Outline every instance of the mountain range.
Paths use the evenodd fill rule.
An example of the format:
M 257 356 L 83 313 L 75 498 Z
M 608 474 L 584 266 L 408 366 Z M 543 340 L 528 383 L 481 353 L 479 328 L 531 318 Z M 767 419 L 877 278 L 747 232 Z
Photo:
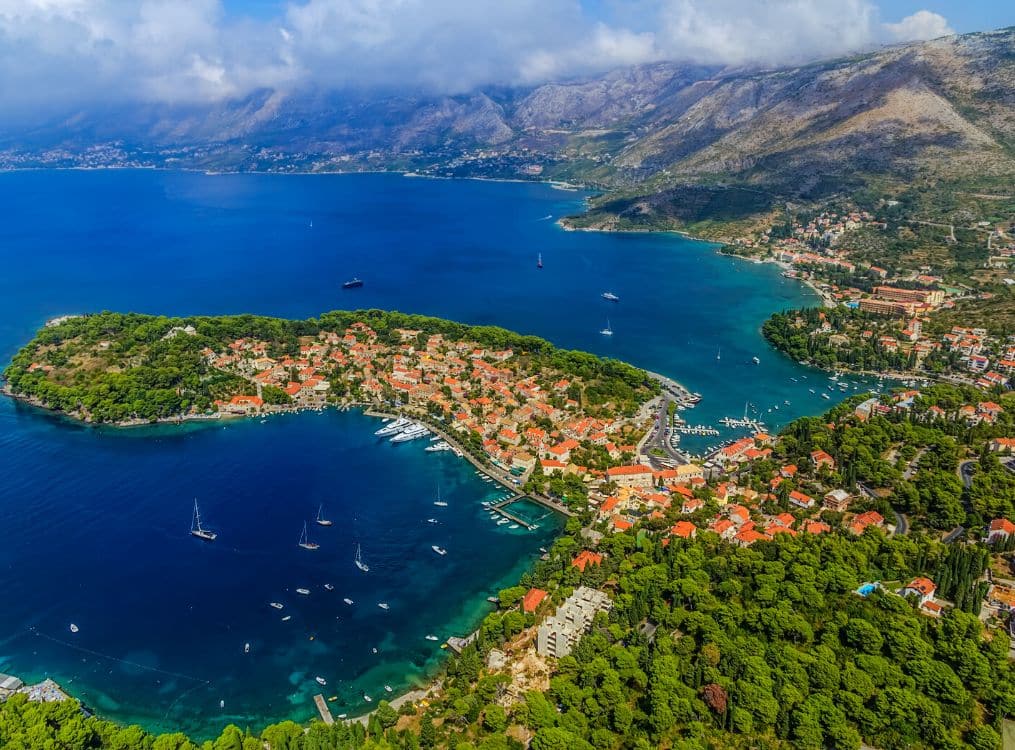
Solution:
M 213 170 L 345 171 L 363 169 L 399 169 L 430 174 L 561 179 L 596 186 L 606 191 L 598 206 L 609 214 L 633 213 L 688 221 L 696 213 L 758 211 L 778 200 L 818 199 L 864 185 L 967 183 L 987 187 L 1012 183 L 1015 175 L 1015 27 L 885 48 L 847 58 L 775 70 L 733 69 L 682 63 L 663 63 L 626 68 L 589 79 L 550 83 L 527 89 L 492 88 L 458 96 L 405 95 L 397 92 L 256 92 L 242 99 L 203 106 L 128 104 L 73 112 L 26 128 L 0 130 L 0 167 L 153 165 Z

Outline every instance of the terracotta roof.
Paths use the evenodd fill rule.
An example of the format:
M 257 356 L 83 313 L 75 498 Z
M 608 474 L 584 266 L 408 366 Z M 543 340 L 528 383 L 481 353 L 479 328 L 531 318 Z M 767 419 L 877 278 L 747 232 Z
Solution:
M 544 590 L 536 588 L 532 588 L 524 595 L 522 602 L 522 608 L 524 612 L 533 613 L 538 606 L 546 597 L 549 593 Z

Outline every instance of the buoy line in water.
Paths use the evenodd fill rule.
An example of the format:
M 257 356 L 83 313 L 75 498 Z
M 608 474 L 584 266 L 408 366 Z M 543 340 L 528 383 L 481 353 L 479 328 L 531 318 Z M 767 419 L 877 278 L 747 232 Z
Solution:
M 209 680 L 146 665 L 99 652 L 41 632 L 32 626 L 28 631 L 36 636 L 62 645 L 77 651 L 131 666 L 143 670 L 163 674 L 171 677 L 184 679 L 204 685 L 212 685 L 211 681 Z

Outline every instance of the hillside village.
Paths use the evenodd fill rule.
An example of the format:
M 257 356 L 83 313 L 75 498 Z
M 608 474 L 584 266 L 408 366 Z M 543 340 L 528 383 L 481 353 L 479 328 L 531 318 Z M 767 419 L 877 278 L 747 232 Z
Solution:
M 793 217 L 784 224 L 735 239 L 727 249 L 737 254 L 774 261 L 785 267 L 784 276 L 809 282 L 822 297 L 826 310 L 809 309 L 771 318 L 765 333 L 772 343 L 798 359 L 826 367 L 870 371 L 915 373 L 934 376 L 946 375 L 982 387 L 1008 387 L 1015 368 L 1015 338 L 999 329 L 992 332 L 989 315 L 982 324 L 942 326 L 937 320 L 939 313 L 958 313 L 968 300 L 989 307 L 1015 283 L 1005 272 L 1015 253 L 1015 236 L 1007 222 L 982 222 L 964 232 L 975 238 L 961 240 L 972 245 L 961 252 L 962 261 L 913 260 L 920 241 L 913 237 L 897 244 L 913 246 L 882 266 L 873 262 L 868 246 L 883 248 L 890 230 L 889 222 L 865 210 L 823 211 L 806 218 Z M 955 227 L 896 219 L 892 231 L 912 224 L 936 227 L 943 247 L 956 242 Z M 889 214 L 897 202 L 886 201 L 883 212 Z

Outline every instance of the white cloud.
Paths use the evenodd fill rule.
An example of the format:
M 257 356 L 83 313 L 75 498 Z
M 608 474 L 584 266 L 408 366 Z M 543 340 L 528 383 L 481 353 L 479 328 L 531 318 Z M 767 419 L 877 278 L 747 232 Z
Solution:
M 121 100 L 199 102 L 241 96 L 256 88 L 379 86 L 459 92 L 488 84 L 527 84 L 663 59 L 729 64 L 794 62 L 850 52 L 886 42 L 929 38 L 952 33 L 945 18 L 922 10 L 896 23 L 883 23 L 872 0 L 635 0 L 618 4 L 608 24 L 592 16 L 575 0 L 289 0 L 276 19 L 239 19 L 226 14 L 219 0 L 0 0 L 0 89 L 5 94 L 5 112 Z
M 925 10 L 920 10 L 897 23 L 891 24 L 886 24 L 886 28 L 893 37 L 900 42 L 931 39 L 952 34 L 954 33 L 944 16 Z

